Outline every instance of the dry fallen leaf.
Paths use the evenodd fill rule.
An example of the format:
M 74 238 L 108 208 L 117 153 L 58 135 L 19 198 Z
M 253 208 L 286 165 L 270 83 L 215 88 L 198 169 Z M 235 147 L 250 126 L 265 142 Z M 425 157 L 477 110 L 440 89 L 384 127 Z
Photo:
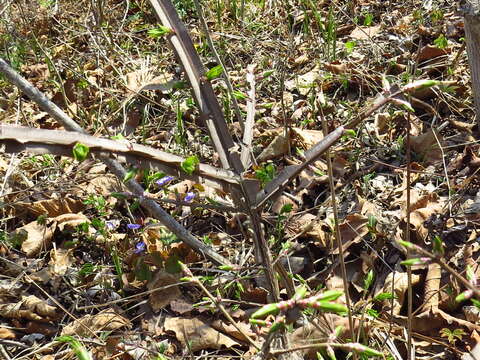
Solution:
M 212 323 L 212 327 L 219 331 L 225 333 L 234 338 L 240 341 L 248 341 L 244 335 L 245 333 L 251 338 L 255 338 L 255 333 L 251 330 L 250 325 L 244 322 L 237 322 L 236 324 L 241 330 L 242 328 L 243 333 L 239 332 L 239 331 L 233 324 L 227 323 L 221 320 L 217 320 Z
M 181 293 L 178 286 L 173 286 L 165 289 L 159 290 L 154 292 L 150 294 L 149 298 L 149 302 L 152 308 L 155 312 L 161 309 L 170 304 L 171 301 L 178 299 L 181 295 Z M 152 280 L 148 283 L 147 288 L 151 290 L 173 284 L 178 283 L 180 277 L 169 273 L 162 269 L 161 268 L 154 276 Z
M 49 270 L 52 275 L 56 276 L 60 276 L 65 275 L 74 262 L 74 259 L 72 254 L 73 250 L 71 249 L 63 249 L 52 249 L 50 253 Z
M 125 327 L 130 327 L 131 325 L 130 321 L 124 317 L 118 314 L 112 309 L 106 309 L 95 315 L 87 315 L 77 319 L 63 328 L 61 335 L 91 336 L 96 333 L 102 331 L 113 331 Z
M 277 158 L 287 153 L 288 149 L 288 139 L 283 135 L 279 135 L 272 140 L 266 147 L 257 158 L 257 162 L 262 162 L 273 159 Z
M 197 318 L 187 319 L 189 318 L 179 318 L 167 317 L 164 324 L 165 331 L 169 331 L 174 332 L 178 340 L 186 347 L 188 346 L 193 352 L 205 349 L 219 349 L 223 346 L 230 348 L 240 344 L 227 336 L 219 332 L 203 321 Z
M 350 37 L 355 40 L 364 40 L 369 39 L 373 37 L 380 32 L 381 28 L 380 24 L 375 26 L 358 26 L 350 33 Z
M 37 255 L 41 250 L 45 250 L 50 247 L 53 235 L 56 228 L 56 222 L 51 222 L 49 225 L 45 224 L 34 221 L 17 229 L 14 233 L 18 235 L 22 234 L 27 237 L 22 243 L 21 248 L 29 257 Z
M 45 301 L 40 299 L 33 295 L 29 296 L 23 296 L 21 301 L 17 303 L 0 304 L 0 316 L 5 318 L 24 319 L 42 321 L 48 320 L 49 321 L 57 318 L 59 314 L 56 307 L 48 305 Z
M 72 197 L 68 195 L 58 198 L 60 199 L 54 199 L 44 200 L 32 202 L 20 202 L 15 204 L 14 207 L 17 214 L 21 214 L 26 212 L 31 215 L 37 217 L 41 215 L 45 215 L 49 217 L 55 217 L 67 213 L 75 213 L 79 212 L 85 208 L 85 206 L 81 200 L 72 198 Z
M 399 315 L 404 301 L 406 292 L 408 288 L 408 274 L 395 271 L 396 272 L 389 273 L 385 281 L 384 285 L 382 289 L 377 295 L 380 293 L 392 293 L 392 284 L 393 286 L 393 291 L 395 296 L 393 300 L 393 315 Z M 390 311 L 392 303 L 392 300 L 385 300 L 383 311 Z M 420 276 L 416 274 L 412 274 L 412 285 L 418 284 L 420 280 Z
M 15 339 L 16 335 L 15 334 L 12 330 L 6 328 L 0 327 L 0 339 Z

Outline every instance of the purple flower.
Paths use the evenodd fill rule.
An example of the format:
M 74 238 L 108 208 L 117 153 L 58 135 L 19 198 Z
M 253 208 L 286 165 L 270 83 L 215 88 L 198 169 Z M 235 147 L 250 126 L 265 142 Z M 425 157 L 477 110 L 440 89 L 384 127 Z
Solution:
M 185 202 L 191 202 L 195 197 L 195 193 L 193 192 L 187 192 L 187 193 L 184 199 Z
M 166 176 L 156 181 L 156 183 L 158 186 L 162 186 L 166 185 L 166 184 L 174 179 L 174 177 L 170 176 Z
M 146 245 L 145 242 L 141 241 L 137 243 L 136 242 L 134 253 L 137 254 L 143 253 L 146 249 Z
M 111 230 L 115 229 L 116 226 L 115 225 L 112 221 L 107 221 L 106 224 L 107 229 Z
M 139 229 L 142 226 L 139 224 L 135 224 L 129 223 L 131 224 L 127 224 L 127 228 L 133 230 Z

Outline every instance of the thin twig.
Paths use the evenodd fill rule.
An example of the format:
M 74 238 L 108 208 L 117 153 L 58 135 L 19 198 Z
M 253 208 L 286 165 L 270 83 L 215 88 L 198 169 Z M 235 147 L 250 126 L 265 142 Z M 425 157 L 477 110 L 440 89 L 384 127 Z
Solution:
M 333 173 L 333 168 L 330 151 L 327 148 L 326 155 L 328 171 L 329 184 L 331 195 L 331 199 L 334 217 L 335 235 L 336 240 L 339 253 L 339 257 L 342 276 L 347 308 L 348 310 L 348 315 L 350 330 L 350 335 L 352 340 L 355 339 L 354 321 L 353 320 L 351 302 L 349 292 L 349 283 L 347 278 L 347 274 L 343 250 L 342 236 L 340 230 L 338 213 Z M 324 118 L 323 114 L 320 114 L 321 117 L 324 136 L 327 136 L 328 130 L 326 119 Z M 354 352 L 354 360 L 358 357 Z

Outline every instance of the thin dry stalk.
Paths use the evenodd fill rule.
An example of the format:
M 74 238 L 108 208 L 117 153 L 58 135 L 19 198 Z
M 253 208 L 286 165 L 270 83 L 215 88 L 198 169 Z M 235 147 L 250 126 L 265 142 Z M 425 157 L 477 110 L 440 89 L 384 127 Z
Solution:
M 333 211 L 335 227 L 335 236 L 339 253 L 339 257 L 342 276 L 347 308 L 348 309 L 349 327 L 350 327 L 351 339 L 355 339 L 354 322 L 353 320 L 351 302 L 349 292 L 349 283 L 347 278 L 347 274 L 343 250 L 342 236 L 340 231 L 337 205 L 335 193 L 335 188 L 333 174 L 333 168 L 329 149 L 326 153 L 329 183 L 329 186 L 331 194 L 331 199 Z M 326 119 L 321 115 L 324 134 L 325 136 L 328 131 Z M 354 360 L 358 357 L 354 352 Z

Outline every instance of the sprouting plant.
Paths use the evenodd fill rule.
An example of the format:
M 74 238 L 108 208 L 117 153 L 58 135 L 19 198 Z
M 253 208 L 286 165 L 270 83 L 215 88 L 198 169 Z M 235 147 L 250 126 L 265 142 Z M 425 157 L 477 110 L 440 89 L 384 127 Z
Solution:
M 95 265 L 91 263 L 85 263 L 81 268 L 78 273 L 78 276 L 81 278 L 85 278 L 90 275 L 96 272 L 100 267 Z
M 193 174 L 193 173 L 199 164 L 199 160 L 197 156 L 194 155 L 187 158 L 181 163 L 181 167 L 183 171 L 189 175 Z
M 72 349 L 78 360 L 92 360 L 91 354 L 90 354 L 80 342 L 80 341 L 71 336 L 60 336 L 62 337 L 58 337 L 54 340 L 61 342 L 68 343 Z
M 374 23 L 373 22 L 374 15 L 368 12 L 364 14 L 364 18 L 363 25 L 366 26 L 370 26 Z
M 346 53 L 348 55 L 352 53 L 356 45 L 356 42 L 352 40 L 353 41 L 348 41 L 345 43 Z
M 180 106 L 179 102 L 177 102 L 176 115 L 176 126 L 175 135 L 174 137 L 177 144 L 183 147 L 185 147 L 187 143 L 186 133 L 183 120 L 183 113 L 181 109 L 180 110 Z
M 446 37 L 442 34 L 440 34 L 434 41 L 435 46 L 436 46 L 440 49 L 445 49 L 448 45 L 448 41 Z
M 376 229 L 377 224 L 377 220 L 375 216 L 370 214 L 368 217 L 367 227 L 369 232 L 372 234 L 376 234 L 377 232 L 377 227 Z
M 374 280 L 375 276 L 373 269 L 370 269 L 365 278 L 364 281 L 363 287 L 365 291 L 368 291 L 372 285 Z
M 106 208 L 107 206 L 105 198 L 101 195 L 96 195 L 90 194 L 87 199 L 83 201 L 84 204 L 93 206 L 98 212 L 101 216 L 106 214 Z
M 440 21 L 444 18 L 444 12 L 440 9 L 435 9 L 434 11 L 433 9 L 430 15 L 431 20 L 433 24 L 434 24 Z
M 446 338 L 447 338 L 447 340 L 450 344 L 454 345 L 457 340 L 462 340 L 462 337 L 466 334 L 464 330 L 459 328 L 452 330 L 451 330 L 447 328 L 442 328 L 440 331 L 440 336 Z
M 123 285 L 123 278 L 122 280 L 123 275 L 122 262 L 117 250 L 114 246 L 111 250 L 111 255 L 114 266 L 119 282 Z
M 293 205 L 291 204 L 286 204 L 282 206 L 282 207 L 279 214 L 278 213 L 277 220 L 275 226 L 275 232 L 274 237 L 275 243 L 277 243 L 281 241 L 283 237 L 284 234 L 285 222 L 287 218 L 289 213 L 292 211 Z
M 276 173 L 276 168 L 274 164 L 270 163 L 269 163 L 260 168 L 259 166 L 259 168 L 255 170 L 255 177 L 262 182 L 262 186 L 264 186 L 274 178 Z

